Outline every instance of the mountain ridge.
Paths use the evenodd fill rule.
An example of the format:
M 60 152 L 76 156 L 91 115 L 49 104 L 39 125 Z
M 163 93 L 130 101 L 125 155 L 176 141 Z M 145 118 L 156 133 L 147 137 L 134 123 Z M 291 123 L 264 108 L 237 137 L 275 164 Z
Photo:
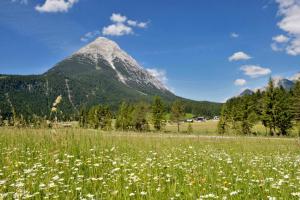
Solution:
M 293 88 L 297 81 L 300 81 L 300 72 L 298 73 L 297 73 L 293 76 L 289 78 L 285 78 L 279 77 L 272 78 L 275 87 L 281 87 L 285 89 L 286 90 L 291 90 Z M 238 95 L 241 96 L 248 95 L 252 93 L 252 95 L 255 91 L 248 88 Z M 262 91 L 266 90 L 266 87 L 268 86 L 265 86 L 259 89 Z
M 65 59 L 59 62 L 52 68 L 46 72 L 40 75 L 30 75 L 26 76 L 18 75 L 1 75 L 0 82 L 0 114 L 7 116 L 12 115 L 13 111 L 22 115 L 29 115 L 33 113 L 40 116 L 48 116 L 52 105 L 57 96 L 61 95 L 63 100 L 60 105 L 61 117 L 66 119 L 75 118 L 81 106 L 88 107 L 98 104 L 108 104 L 116 111 L 121 101 L 133 102 L 142 101 L 150 102 L 154 96 L 161 96 L 166 103 L 169 104 L 176 99 L 180 99 L 185 102 L 188 106 L 187 110 L 198 114 L 215 115 L 219 114 L 221 104 L 215 103 L 194 101 L 177 96 L 167 89 L 165 85 L 153 76 L 141 66 L 129 55 L 124 51 L 114 42 L 105 38 L 97 38 L 97 39 Z

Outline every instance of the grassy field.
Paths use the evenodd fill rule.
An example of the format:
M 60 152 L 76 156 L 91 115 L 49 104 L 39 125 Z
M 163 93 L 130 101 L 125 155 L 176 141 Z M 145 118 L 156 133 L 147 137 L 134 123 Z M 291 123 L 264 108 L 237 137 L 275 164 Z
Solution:
M 92 130 L 70 129 L 51 130 L 9 129 L 0 129 L 0 199 L 300 199 L 300 145 L 297 139 L 280 138 L 238 137 L 227 137 L 191 136 L 171 134 L 104 133 Z
M 193 134 L 200 135 L 218 135 L 217 127 L 218 123 L 218 121 L 210 120 L 209 121 L 203 122 L 196 122 L 192 123 L 193 133 Z M 261 136 L 267 136 L 268 134 L 268 130 L 261 124 L 257 124 L 253 127 L 252 131 L 258 135 Z M 171 133 L 176 133 L 177 131 L 177 125 L 175 124 L 167 124 L 165 128 L 165 131 Z M 181 123 L 180 128 L 180 132 L 183 133 L 187 133 L 188 123 Z M 293 129 L 289 130 L 289 136 L 293 137 L 297 137 L 298 136 L 298 132 L 295 126 Z M 226 134 L 228 135 L 234 135 L 236 134 L 232 131 L 228 133 Z

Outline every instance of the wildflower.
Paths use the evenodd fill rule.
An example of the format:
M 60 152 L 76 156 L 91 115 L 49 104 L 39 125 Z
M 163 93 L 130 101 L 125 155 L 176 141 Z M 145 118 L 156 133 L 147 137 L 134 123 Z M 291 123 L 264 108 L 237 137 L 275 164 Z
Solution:
M 238 195 L 237 194 L 241 191 L 237 190 L 239 191 L 234 191 L 230 193 L 230 196 Z
M 147 194 L 147 192 L 143 191 L 140 193 L 142 196 L 146 196 Z
M 290 194 L 293 196 L 300 197 L 300 192 L 294 192 Z
M 95 196 L 91 194 L 89 194 L 85 195 L 89 198 L 93 198 Z
M 60 177 L 57 175 L 53 177 L 52 180 L 55 181 L 59 180 Z
M 130 197 L 135 196 L 135 193 L 130 193 L 129 195 Z
M 4 185 L 6 182 L 6 180 L 0 180 L 0 185 Z

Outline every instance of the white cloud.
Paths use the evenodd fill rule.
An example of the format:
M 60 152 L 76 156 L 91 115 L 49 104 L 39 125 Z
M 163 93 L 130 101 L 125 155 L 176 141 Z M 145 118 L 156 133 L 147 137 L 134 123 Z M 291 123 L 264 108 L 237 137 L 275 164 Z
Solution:
M 166 75 L 166 71 L 164 70 L 159 69 L 155 68 L 150 68 L 152 69 L 146 69 L 152 76 L 156 78 L 161 82 L 164 84 L 167 84 L 168 79 Z
M 125 16 L 118 13 L 113 13 L 110 19 L 110 20 L 114 23 L 110 25 L 103 28 L 102 30 L 102 34 L 108 36 L 121 36 L 125 35 L 134 34 L 134 32 L 133 27 L 140 28 L 147 28 L 148 23 L 146 22 L 141 22 L 134 20 L 129 19 Z
M 10 2 L 23 4 L 28 4 L 28 0 L 13 0 Z
M 284 35 L 280 34 L 282 35 L 278 35 L 272 38 L 273 40 L 274 41 L 278 43 L 285 43 L 289 41 L 289 38 Z
M 251 59 L 251 57 L 245 53 L 240 51 L 241 52 L 237 52 L 233 54 L 233 55 L 228 58 L 229 61 L 236 61 L 243 60 L 247 60 Z
M 143 28 L 147 28 L 148 23 L 146 22 L 140 22 L 132 20 L 128 20 L 127 23 L 129 26 Z
M 131 27 L 125 25 L 121 23 L 116 23 L 118 24 L 113 24 L 103 28 L 102 33 L 103 35 L 110 36 L 120 36 L 132 34 L 134 33 Z
M 271 70 L 269 68 L 265 68 L 257 65 L 245 65 L 240 68 L 244 73 L 246 75 L 252 77 L 250 78 L 255 78 L 263 76 L 265 76 L 271 73 Z
M 278 44 L 277 43 L 273 43 L 270 45 L 272 50 L 276 52 L 283 51 L 284 49 L 284 47 L 282 47 Z
M 246 80 L 242 79 L 236 79 L 234 83 L 236 86 L 243 86 L 248 82 Z
M 238 38 L 239 36 L 240 35 L 234 32 L 230 34 L 230 37 L 234 38 Z
M 85 35 L 80 38 L 81 41 L 83 42 L 87 42 L 92 39 L 96 37 L 101 34 L 100 31 L 91 31 L 93 32 L 89 32 L 85 34 Z
M 290 40 L 286 46 L 285 47 L 286 52 L 287 54 L 297 56 L 295 55 L 300 55 L 300 4 L 300 0 L 276 0 L 276 1 L 279 5 L 279 9 L 278 14 L 282 17 L 281 21 L 277 24 L 279 28 L 286 32 L 289 36 Z
M 300 72 L 293 75 L 293 76 L 289 78 L 290 80 L 294 81 L 298 81 L 299 80 L 300 82 Z
M 122 15 L 117 13 L 113 13 L 111 17 L 110 18 L 112 22 L 118 23 L 122 23 L 126 22 L 127 18 L 126 16 L 122 16 Z
M 38 5 L 34 8 L 39 12 L 46 12 L 51 13 L 51 12 L 55 13 L 56 12 L 68 12 L 69 9 L 73 7 L 73 5 L 79 1 L 80 0 L 46 0 L 44 4 L 42 5 Z

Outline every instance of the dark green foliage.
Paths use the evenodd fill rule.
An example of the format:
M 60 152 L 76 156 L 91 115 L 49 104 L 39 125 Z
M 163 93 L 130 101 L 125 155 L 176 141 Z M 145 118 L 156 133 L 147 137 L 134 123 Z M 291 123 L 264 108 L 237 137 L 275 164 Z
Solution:
M 152 106 L 152 122 L 154 127 L 156 131 L 160 131 L 165 125 L 165 109 L 162 101 L 160 97 L 156 96 L 153 101 Z
M 296 122 L 296 123 L 298 130 L 298 134 L 300 137 L 300 81 L 298 81 L 295 86 L 293 90 L 292 91 L 292 105 L 291 107 L 292 113 Z
M 96 129 L 100 128 L 102 130 L 111 130 L 112 116 L 112 115 L 108 106 L 98 105 L 96 106 L 94 106 L 89 110 L 88 115 L 88 123 L 90 127 Z
M 292 110 L 294 117 L 297 122 L 300 122 L 300 81 L 298 81 L 295 86 L 292 92 Z
M 269 128 L 269 133 L 270 135 L 274 135 L 276 131 L 276 123 L 275 114 L 276 116 L 275 110 L 276 96 L 275 91 L 274 84 L 272 79 L 270 79 L 268 86 L 263 99 L 263 106 L 264 104 L 262 115 L 263 113 L 262 118 L 264 126 Z
M 245 96 L 233 98 L 227 101 L 227 102 L 223 107 L 221 115 L 221 118 L 218 125 L 218 131 L 220 134 L 224 134 L 227 130 L 229 128 L 233 130 L 235 134 L 248 134 L 252 133 L 252 128 L 254 124 L 257 120 L 257 116 L 255 111 L 257 102 L 256 101 L 255 95 L 245 95 Z
M 183 102 L 179 100 L 177 100 L 172 104 L 171 113 L 171 119 L 172 121 L 177 123 L 177 130 L 179 133 L 180 129 L 180 120 L 181 122 L 184 118 L 185 114 L 185 110 Z
M 146 103 L 140 102 L 134 106 L 134 109 L 132 113 L 132 123 L 134 130 L 139 131 L 148 131 L 150 129 L 149 124 L 147 118 L 147 114 L 149 110 L 148 105 Z
M 265 92 L 258 91 L 252 94 L 236 97 L 229 100 L 223 106 L 221 114 L 221 118 L 218 125 L 218 130 L 221 135 L 228 131 L 233 130 L 237 134 L 257 134 L 252 131 L 253 127 L 256 123 L 260 121 L 268 130 L 268 135 L 287 135 L 290 128 L 292 128 L 292 124 L 293 116 L 291 110 L 292 100 L 290 99 L 295 99 L 295 97 L 291 98 L 291 93 L 287 91 L 282 88 L 275 88 L 272 79 L 270 79 L 269 84 Z
M 133 124 L 132 120 L 133 122 L 133 110 L 134 110 L 133 106 L 130 105 L 123 101 L 119 108 L 119 110 L 117 114 L 115 126 L 117 130 L 127 131 L 132 129 Z
M 86 108 L 84 107 L 82 107 L 79 112 L 79 126 L 83 128 L 86 128 L 88 125 L 88 112 Z
M 291 102 L 291 98 L 289 94 L 282 88 L 278 88 L 276 89 L 275 90 L 276 97 L 275 110 L 275 114 L 276 128 L 278 128 L 279 132 L 278 134 L 285 135 L 289 134 L 288 133 L 287 131 L 293 126 L 292 121 Z

